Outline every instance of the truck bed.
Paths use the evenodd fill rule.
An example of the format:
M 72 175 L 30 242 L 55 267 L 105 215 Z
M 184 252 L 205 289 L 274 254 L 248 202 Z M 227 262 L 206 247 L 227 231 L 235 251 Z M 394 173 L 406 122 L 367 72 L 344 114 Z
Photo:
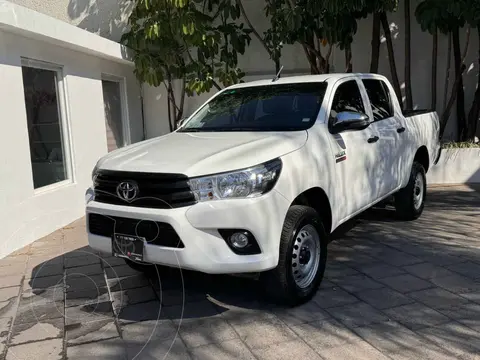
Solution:
M 433 112 L 436 110 L 430 109 L 416 109 L 414 110 L 411 109 L 407 110 L 402 110 L 404 117 L 410 117 L 428 113 Z

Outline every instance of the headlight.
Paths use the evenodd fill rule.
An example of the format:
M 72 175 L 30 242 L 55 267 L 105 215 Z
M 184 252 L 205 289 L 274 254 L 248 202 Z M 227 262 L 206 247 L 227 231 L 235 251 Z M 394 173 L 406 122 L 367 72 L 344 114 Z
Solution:
M 204 201 L 225 199 L 238 198 L 250 198 L 259 196 L 271 190 L 274 186 L 279 176 L 281 170 L 282 164 L 280 159 L 276 159 L 266 163 L 243 170 L 190 179 L 189 182 L 191 189 L 194 194 L 197 201 Z

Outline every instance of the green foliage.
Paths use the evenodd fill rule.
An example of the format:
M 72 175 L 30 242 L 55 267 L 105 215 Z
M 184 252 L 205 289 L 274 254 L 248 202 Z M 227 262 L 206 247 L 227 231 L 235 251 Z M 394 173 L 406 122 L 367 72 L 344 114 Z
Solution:
M 454 2 L 451 6 L 452 6 L 452 10 L 451 10 L 454 15 L 458 17 L 462 17 L 467 23 L 473 27 L 479 27 L 480 23 L 480 1 L 476 0 L 459 0 Z
M 466 23 L 473 27 L 477 27 L 480 23 L 480 1 L 476 0 L 423 0 L 417 7 L 415 13 L 416 18 L 423 31 L 427 31 L 433 34 L 433 33 L 437 27 L 442 33 L 446 34 L 450 32 L 456 27 L 463 27 Z
M 271 26 L 265 33 L 265 38 L 272 53 L 278 54 L 282 43 L 292 44 L 298 43 L 307 48 L 306 53 L 312 66 L 314 61 L 328 65 L 329 51 L 322 55 L 322 48 L 328 44 L 332 46 L 338 46 L 342 49 L 351 44 L 354 36 L 357 31 L 357 19 L 366 18 L 370 13 L 382 11 L 395 11 L 399 0 L 349 0 L 345 1 L 331 0 L 320 1 L 316 0 L 266 0 L 265 14 L 270 18 Z M 317 69 L 320 73 L 327 69 Z
M 423 0 L 417 7 L 415 11 L 415 16 L 423 31 L 427 31 L 432 34 L 433 34 L 437 28 L 441 33 L 447 34 L 452 31 L 455 27 L 459 27 L 463 26 L 464 22 L 463 18 L 455 15 L 451 12 L 458 6 L 458 0 Z
M 187 94 L 208 92 L 216 83 L 216 78 L 225 86 L 240 82 L 244 74 L 238 67 L 238 54 L 244 54 L 250 42 L 250 31 L 236 21 L 240 16 L 240 8 L 232 0 L 136 0 L 134 9 L 129 19 L 130 30 L 122 38 L 122 43 L 134 50 L 135 74 L 139 80 L 154 86 L 177 79 L 185 79 Z
M 454 149 L 473 148 L 480 148 L 480 143 L 476 143 L 467 141 L 468 142 L 451 142 L 443 143 L 442 146 L 443 149 Z

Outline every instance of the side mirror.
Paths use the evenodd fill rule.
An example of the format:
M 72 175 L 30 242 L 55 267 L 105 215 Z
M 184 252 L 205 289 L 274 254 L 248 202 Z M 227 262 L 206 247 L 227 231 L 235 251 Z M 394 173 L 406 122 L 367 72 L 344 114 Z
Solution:
M 362 113 L 358 112 L 345 111 L 337 114 L 332 125 L 332 133 L 339 133 L 348 130 L 362 130 L 368 127 L 372 123 L 367 114 Z

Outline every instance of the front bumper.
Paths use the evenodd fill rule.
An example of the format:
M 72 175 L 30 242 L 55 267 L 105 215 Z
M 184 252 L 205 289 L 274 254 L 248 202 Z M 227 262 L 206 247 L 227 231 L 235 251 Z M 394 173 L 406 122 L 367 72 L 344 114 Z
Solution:
M 184 248 L 175 248 L 146 244 L 144 250 L 144 261 L 150 263 L 194 270 L 212 274 L 222 274 L 256 272 L 268 270 L 277 266 L 278 262 L 280 238 L 284 220 L 290 204 L 278 191 L 273 190 L 261 197 L 250 199 L 236 199 L 205 202 L 186 207 L 171 209 L 154 209 L 115 205 L 89 201 L 86 206 L 88 239 L 90 247 L 98 251 L 112 254 L 111 241 L 109 237 L 95 235 L 89 232 L 88 215 L 89 213 L 143 220 L 162 222 L 170 224 L 177 233 L 184 245 Z M 258 243 L 261 253 L 253 255 L 238 255 L 233 252 L 219 233 L 217 229 L 244 229 L 250 231 Z

